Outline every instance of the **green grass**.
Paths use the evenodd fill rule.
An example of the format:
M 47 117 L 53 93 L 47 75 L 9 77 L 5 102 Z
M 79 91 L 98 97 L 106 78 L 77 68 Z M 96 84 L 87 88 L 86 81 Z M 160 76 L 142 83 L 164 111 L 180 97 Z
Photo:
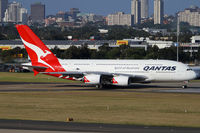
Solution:
M 49 75 L 40 74 L 36 76 L 35 77 L 33 73 L 14 73 L 4 72 L 0 72 L 0 82 L 44 82 L 51 83 L 49 82 L 53 83 L 51 82 L 55 83 L 59 83 L 74 82 L 75 84 L 75 81 L 68 80 L 64 79 L 60 79 L 56 77 L 48 76 Z
M 188 127 L 200 127 L 200 95 L 182 94 L 170 94 L 148 93 L 139 93 L 121 92 L 105 91 L 78 91 L 56 92 L 34 92 L 4 93 L 0 93 L 0 118 L 7 119 L 14 119 L 37 120 L 60 121 L 66 121 L 66 117 L 73 117 L 75 122 L 109 123 L 118 124 L 131 124 L 142 125 L 165 126 Z
M 193 80 L 190 82 L 200 82 L 200 80 Z

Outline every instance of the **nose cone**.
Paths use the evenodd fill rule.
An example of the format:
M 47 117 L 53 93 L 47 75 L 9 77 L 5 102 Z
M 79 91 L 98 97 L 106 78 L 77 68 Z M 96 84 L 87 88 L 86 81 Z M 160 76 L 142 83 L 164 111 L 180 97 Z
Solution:
M 187 73 L 186 76 L 187 80 L 190 80 L 197 79 L 198 75 L 193 71 L 191 71 Z
M 200 79 L 200 72 L 195 72 L 196 76 L 195 80 L 196 79 Z
M 191 79 L 199 79 L 200 77 L 200 75 L 194 71 L 192 71 L 191 74 Z
M 194 72 L 196 76 L 195 79 L 200 79 L 200 69 L 198 67 L 197 69 L 193 69 L 192 73 L 193 72 Z

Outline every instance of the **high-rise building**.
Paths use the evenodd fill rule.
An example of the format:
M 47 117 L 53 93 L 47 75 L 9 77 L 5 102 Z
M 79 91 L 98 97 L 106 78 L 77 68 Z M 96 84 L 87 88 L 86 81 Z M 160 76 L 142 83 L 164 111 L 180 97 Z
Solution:
M 124 14 L 123 12 L 119 12 L 115 14 L 109 14 L 108 17 L 108 25 L 122 25 L 133 26 L 134 22 L 133 24 L 134 16 L 130 14 Z
M 23 6 L 21 4 L 16 2 L 13 2 L 9 4 L 7 9 L 6 10 L 4 20 L 4 22 L 6 22 L 21 23 L 26 24 L 28 19 L 28 13 L 27 9 L 21 7 Z
M 163 23 L 164 13 L 164 1 L 162 0 L 154 0 L 154 24 L 162 24 Z
M 8 6 L 8 0 L 0 0 L 0 22 L 2 22 L 5 15 L 5 12 Z
M 141 20 L 141 4 L 139 0 L 132 0 L 131 3 L 131 14 L 134 15 L 134 24 L 139 24 Z
M 80 13 L 79 8 L 71 8 L 69 14 L 71 15 L 72 19 L 76 19 L 78 13 Z
M 20 8 L 19 12 L 21 12 L 19 14 L 20 22 L 24 24 L 27 24 L 28 20 L 28 10 L 24 8 Z
M 33 23 L 43 23 L 45 19 L 45 5 L 44 5 L 39 2 L 39 3 L 32 4 L 31 7 L 31 19 Z
M 178 15 L 180 22 L 186 22 L 188 23 L 192 26 L 196 26 L 200 27 L 200 8 L 196 7 L 190 7 L 192 8 L 187 8 L 183 11 L 178 13 Z
M 56 18 L 62 19 L 62 21 L 68 21 L 69 13 L 67 12 L 60 11 L 56 14 Z
M 144 19 L 149 17 L 149 0 L 141 0 L 141 18 Z

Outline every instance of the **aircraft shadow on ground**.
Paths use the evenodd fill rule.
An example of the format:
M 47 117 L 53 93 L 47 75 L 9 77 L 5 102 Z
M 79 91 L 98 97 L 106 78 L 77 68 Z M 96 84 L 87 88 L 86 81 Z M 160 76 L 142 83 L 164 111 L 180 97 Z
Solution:
M 137 92 L 137 90 L 144 90 L 146 92 L 156 92 L 151 89 L 160 90 L 175 90 L 180 89 L 180 90 L 182 89 L 181 86 L 176 85 L 172 86 L 156 85 L 142 85 L 144 84 L 138 85 L 139 84 L 135 85 L 134 85 L 126 87 L 113 86 L 102 88 L 97 88 L 93 85 L 56 85 L 55 87 L 59 88 L 54 90 L 48 90 L 51 91 L 102 91 L 100 90 L 107 91 L 115 91 L 124 92 L 122 91 L 127 92 Z M 190 87 L 187 89 L 200 89 L 199 87 Z M 62 89 L 59 89 L 60 86 Z M 63 87 L 67 87 L 65 88 L 63 89 Z
M 103 88 L 97 88 L 93 85 L 87 85 L 81 84 L 83 85 L 77 84 L 69 85 L 65 84 L 67 85 L 57 85 L 53 87 L 66 87 L 67 90 L 68 90 L 67 88 L 70 88 L 71 90 L 78 90 L 75 88 L 77 87 L 81 89 L 77 89 L 80 90 L 110 90 L 125 89 L 130 89 L 134 90 L 141 89 L 151 89 L 149 88 L 153 89 L 151 88 L 158 89 L 174 89 L 181 88 L 181 86 L 175 85 L 177 86 L 173 85 L 175 86 L 158 85 L 154 85 L 140 84 L 133 85 L 125 87 L 115 86 L 107 86 Z M 73 87 L 72 89 L 69 87 Z M 194 88 L 193 86 L 192 88 Z

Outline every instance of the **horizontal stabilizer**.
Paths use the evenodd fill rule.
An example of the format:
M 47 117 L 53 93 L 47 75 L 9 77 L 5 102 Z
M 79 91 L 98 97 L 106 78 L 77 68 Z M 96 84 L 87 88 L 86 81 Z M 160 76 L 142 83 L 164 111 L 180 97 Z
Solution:
M 26 65 L 22 65 L 22 67 L 26 67 L 34 69 L 46 69 L 50 67 L 38 66 L 34 66 Z
M 38 66 L 34 66 L 26 65 L 22 65 L 23 68 L 26 69 L 28 68 L 29 70 L 32 69 L 34 73 L 34 77 L 35 76 L 38 74 L 40 73 L 38 72 L 43 72 L 50 67 Z

